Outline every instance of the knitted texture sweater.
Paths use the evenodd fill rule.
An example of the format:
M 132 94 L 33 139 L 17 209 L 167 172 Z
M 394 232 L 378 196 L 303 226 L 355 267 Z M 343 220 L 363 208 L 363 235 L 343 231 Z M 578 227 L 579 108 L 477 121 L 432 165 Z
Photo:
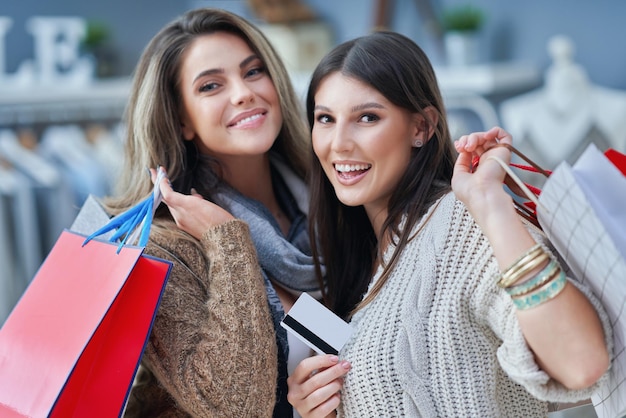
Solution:
M 548 401 L 565 402 L 589 398 L 595 387 L 582 391 L 569 391 L 540 370 L 522 335 L 510 296 L 496 285 L 499 269 L 488 241 L 463 204 L 450 193 L 433 206 L 413 232 L 417 234 L 404 250 L 394 271 L 375 299 L 353 316 L 355 332 L 339 355 L 352 363 L 352 368 L 345 378 L 338 417 L 542 417 L 548 414 Z M 583 288 L 601 316 L 610 349 L 610 330 L 608 318 L 595 298 Z M 380 268 L 371 282 L 376 282 L 381 272 Z M 389 259 L 391 252 L 388 248 L 385 257 Z
M 174 262 L 142 361 L 142 367 L 131 393 L 125 417 L 271 417 L 275 402 L 277 371 L 277 352 L 274 329 L 270 315 L 263 279 L 247 224 L 239 220 L 234 220 L 208 230 L 201 239 L 201 248 L 186 240 L 172 240 L 153 231 L 145 253 Z

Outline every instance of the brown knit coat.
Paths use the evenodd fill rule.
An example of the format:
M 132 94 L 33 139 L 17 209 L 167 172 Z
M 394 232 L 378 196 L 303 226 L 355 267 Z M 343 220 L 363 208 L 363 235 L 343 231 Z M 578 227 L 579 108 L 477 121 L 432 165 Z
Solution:
M 174 263 L 142 361 L 142 365 L 129 399 L 124 417 L 271 417 L 274 406 L 277 374 L 277 350 L 272 322 L 262 276 L 247 224 L 238 219 L 208 230 L 201 240 L 204 255 L 192 243 L 183 241 L 167 242 L 163 237 L 153 233 L 145 252 Z

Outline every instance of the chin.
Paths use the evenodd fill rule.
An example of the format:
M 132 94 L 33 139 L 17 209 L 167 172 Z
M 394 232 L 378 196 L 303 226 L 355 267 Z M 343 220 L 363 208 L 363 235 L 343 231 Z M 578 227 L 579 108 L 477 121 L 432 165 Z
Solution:
M 353 197 L 337 195 L 338 200 L 344 205 L 351 207 L 354 207 L 363 205 L 365 203 L 360 199 L 358 199 Z

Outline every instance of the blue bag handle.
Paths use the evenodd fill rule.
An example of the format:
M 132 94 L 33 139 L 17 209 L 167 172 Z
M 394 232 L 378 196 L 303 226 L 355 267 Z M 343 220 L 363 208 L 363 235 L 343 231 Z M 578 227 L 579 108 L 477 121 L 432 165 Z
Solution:
M 160 168 L 157 171 L 157 177 L 151 194 L 134 206 L 128 209 L 124 212 L 114 217 L 106 224 L 88 236 L 83 243 L 83 247 L 92 239 L 113 230 L 117 231 L 109 238 L 109 242 L 120 242 L 117 251 L 118 254 L 124 245 L 128 242 L 138 241 L 136 245 L 143 247 L 147 244 L 151 225 L 155 211 L 162 199 L 159 187 L 159 183 L 165 176 L 165 171 Z

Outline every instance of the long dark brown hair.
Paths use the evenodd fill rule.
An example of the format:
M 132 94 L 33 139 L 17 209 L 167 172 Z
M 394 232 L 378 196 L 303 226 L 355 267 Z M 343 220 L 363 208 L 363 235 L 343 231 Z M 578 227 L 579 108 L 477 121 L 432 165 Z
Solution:
M 388 216 L 383 225 L 381 236 L 376 236 L 363 206 L 349 207 L 339 201 L 316 156 L 312 152 L 310 221 L 311 237 L 317 237 L 312 246 L 319 278 L 325 290 L 325 302 L 339 315 L 346 318 L 354 311 L 372 300 L 384 284 L 410 238 L 412 229 L 433 203 L 449 190 L 456 154 L 451 140 L 442 99 L 434 72 L 429 60 L 420 47 L 408 38 L 395 32 L 379 31 L 341 44 L 324 57 L 313 73 L 307 96 L 306 109 L 311 130 L 314 122 L 315 95 L 322 81 L 331 74 L 337 72 L 370 85 L 396 106 L 421 114 L 430 126 L 434 135 L 420 148 L 412 148 L 410 161 L 406 171 L 389 200 Z M 389 236 L 397 246 L 381 277 L 367 297 L 362 300 L 373 274 L 374 263 L 377 257 L 382 260 L 382 250 L 377 246 L 383 236 Z M 439 115 L 435 124 L 429 119 L 424 109 L 433 107 Z M 326 270 L 324 279 L 320 271 L 323 263 Z M 400 230 L 401 221 L 405 222 Z

